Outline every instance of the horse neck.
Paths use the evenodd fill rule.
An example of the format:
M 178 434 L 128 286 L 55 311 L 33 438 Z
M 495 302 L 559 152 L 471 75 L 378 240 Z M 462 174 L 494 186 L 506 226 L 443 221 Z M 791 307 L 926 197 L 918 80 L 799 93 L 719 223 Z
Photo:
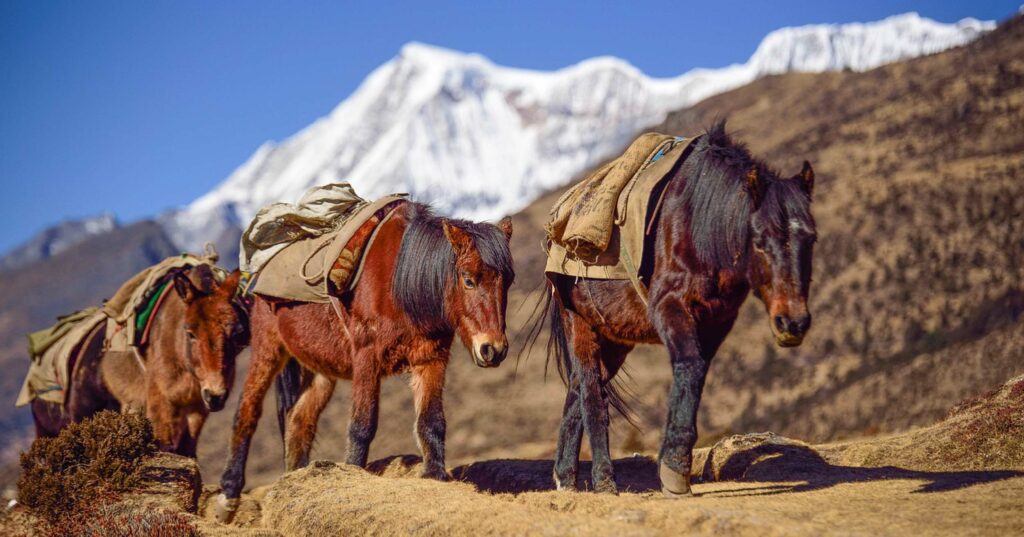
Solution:
M 180 351 L 184 341 L 184 321 L 186 305 L 181 297 L 171 289 L 153 315 L 149 336 L 149 343 L 145 348 L 143 352 L 148 360 L 163 358 L 176 359 L 183 355 Z
M 393 242 L 397 247 L 388 257 L 393 260 L 394 267 L 393 271 L 387 271 L 393 274 L 401 270 L 414 271 L 422 271 L 426 268 L 432 271 L 443 269 L 442 265 L 436 264 L 443 262 L 439 258 L 428 256 L 415 256 L 403 258 L 399 253 L 407 234 L 413 231 L 415 206 L 408 204 L 402 210 L 398 218 L 393 218 L 399 225 L 395 228 L 397 241 Z M 450 314 L 451 310 L 446 303 L 448 293 L 443 293 L 438 299 L 440 303 L 422 304 L 426 307 L 439 312 L 443 319 L 438 328 L 430 332 L 429 336 L 434 339 L 441 338 L 451 338 L 455 333 L 454 320 Z M 391 281 L 387 287 L 392 290 L 392 295 L 395 299 L 399 310 L 404 308 L 398 299 Z M 430 293 L 421 293 L 420 298 L 430 296 Z M 422 263 L 435 263 L 428 267 L 424 267 Z M 377 241 L 382 240 L 379 236 Z
M 681 252 L 684 257 L 683 263 L 693 275 L 713 276 L 732 284 L 731 286 L 744 293 L 750 288 L 748 264 L 751 248 L 749 243 L 733 265 L 710 267 L 699 261 L 691 230 L 692 215 L 686 205 L 684 190 L 689 179 L 688 174 L 696 174 L 699 167 L 693 163 L 684 161 L 676 169 L 666 183 L 661 207 L 657 214 L 654 229 L 655 256 L 661 257 Z M 666 268 L 678 265 L 663 258 L 661 263 L 656 261 L 652 270 L 657 271 L 661 267 Z M 663 241 L 686 242 L 686 247 L 680 249 L 678 244 L 664 244 Z M 658 276 L 651 273 L 650 278 Z

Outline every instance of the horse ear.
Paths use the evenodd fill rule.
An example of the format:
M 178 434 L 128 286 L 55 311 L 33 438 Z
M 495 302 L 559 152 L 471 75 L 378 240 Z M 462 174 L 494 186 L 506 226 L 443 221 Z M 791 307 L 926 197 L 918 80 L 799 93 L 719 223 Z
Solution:
M 234 295 L 238 287 L 241 275 L 240 271 L 237 269 L 228 274 L 220 285 L 219 289 L 230 297 Z
M 513 226 L 511 217 L 505 216 L 498 224 L 498 228 L 503 232 L 506 237 L 510 242 L 513 231 Z
M 757 166 L 752 166 L 748 171 L 746 175 L 748 193 L 751 197 L 755 209 L 759 207 L 763 198 L 764 190 L 764 185 L 762 179 L 760 178 L 759 171 Z
M 461 256 L 472 249 L 473 241 L 470 234 L 458 227 L 452 224 L 446 219 L 442 219 L 442 226 L 446 237 L 453 248 L 457 256 Z
M 188 277 L 194 288 L 198 292 L 205 295 L 211 293 L 217 286 L 216 276 L 210 266 L 206 264 L 201 264 L 193 267 L 188 272 Z
M 173 284 L 176 292 L 186 304 L 192 302 L 195 297 L 195 289 L 189 278 L 184 274 L 178 271 L 173 278 Z
M 814 183 L 814 172 L 809 162 L 804 160 L 801 172 L 793 178 L 800 181 L 803 189 L 809 196 L 812 194 Z

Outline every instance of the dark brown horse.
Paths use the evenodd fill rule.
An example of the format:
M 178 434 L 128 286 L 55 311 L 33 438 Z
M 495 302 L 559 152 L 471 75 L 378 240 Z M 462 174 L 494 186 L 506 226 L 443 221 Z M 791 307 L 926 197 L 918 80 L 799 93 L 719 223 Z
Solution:
M 812 321 L 806 304 L 811 280 L 812 247 L 816 237 L 810 206 L 814 174 L 807 161 L 798 175 L 785 180 L 752 156 L 745 147 L 728 138 L 722 121 L 703 134 L 665 181 L 663 206 L 654 223 L 653 256 L 640 270 L 645 282 L 649 282 L 649 303 L 645 304 L 629 281 L 580 279 L 559 275 L 550 275 L 552 340 L 551 351 L 568 385 L 554 467 L 554 479 L 559 489 L 575 489 L 582 432 L 588 432 L 593 459 L 592 478 L 596 492 L 616 492 L 608 444 L 609 402 L 621 410 L 626 406 L 611 382 L 635 344 L 661 343 L 667 346 L 673 378 L 668 401 L 669 411 L 659 458 L 662 489 L 669 496 L 688 495 L 693 445 L 697 439 L 696 416 L 709 363 L 730 330 L 750 290 L 764 303 L 777 344 L 786 348 L 800 344 Z
M 141 349 L 139 358 L 128 352 L 104 352 L 104 324 L 88 336 L 71 366 L 73 372 L 64 407 L 37 399 L 31 404 L 39 436 L 54 436 L 68 423 L 82 420 L 104 409 L 143 412 L 153 422 L 155 436 L 163 450 L 194 457 L 199 434 L 209 413 L 223 408 L 233 382 L 236 357 L 248 342 L 248 318 L 244 307 L 234 298 L 240 276 L 236 270 L 219 283 L 209 264 L 176 270 L 173 276 L 173 292 L 168 292 L 153 315 L 147 345 Z
M 286 469 L 306 466 L 319 416 L 331 397 L 337 379 L 352 380 L 351 416 L 346 462 L 360 466 L 366 465 L 369 447 L 377 428 L 381 378 L 410 371 L 416 414 L 415 433 L 424 458 L 423 476 L 446 481 L 444 445 L 446 425 L 441 401 L 451 344 L 457 334 L 480 367 L 497 367 L 506 356 L 505 313 L 508 289 L 514 278 L 509 242 L 512 231 L 510 219 L 503 219 L 498 226 L 436 217 L 424 205 L 403 203 L 379 229 L 374 244 L 365 255 L 363 272 L 353 291 L 340 295 L 336 304 L 280 302 L 257 296 L 252 313 L 252 362 L 236 417 L 228 463 L 221 481 L 223 492 L 219 505 L 221 519 L 230 519 L 244 484 L 246 458 L 266 392 L 288 361 L 295 359 L 307 372 L 301 382 L 290 365 L 279 384 L 279 419 L 286 421 L 285 444 Z

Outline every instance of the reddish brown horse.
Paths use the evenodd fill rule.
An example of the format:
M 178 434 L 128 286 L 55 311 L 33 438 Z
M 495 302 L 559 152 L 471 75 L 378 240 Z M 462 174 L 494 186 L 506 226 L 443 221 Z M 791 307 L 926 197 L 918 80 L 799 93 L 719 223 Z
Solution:
M 609 402 L 621 410 L 626 406 L 611 381 L 636 343 L 662 343 L 667 347 L 673 375 L 669 396 L 669 411 L 659 458 L 662 489 L 669 496 L 688 495 L 693 445 L 697 439 L 696 416 L 709 364 L 736 319 L 740 308 L 751 290 L 764 302 L 777 344 L 788 347 L 800 344 L 812 321 L 807 307 L 815 227 L 810 210 L 813 173 L 807 161 L 798 175 L 786 180 L 752 157 L 745 147 L 730 140 L 721 121 L 698 139 L 665 181 L 663 207 L 654 224 L 653 255 L 640 270 L 645 282 L 649 282 L 649 299 L 646 306 L 629 281 L 580 279 L 559 275 L 550 275 L 551 302 L 549 312 L 553 335 L 551 348 L 569 388 L 564 407 L 554 467 L 554 479 L 559 489 L 575 489 L 582 432 L 588 432 L 593 459 L 592 478 L 596 492 L 616 492 L 608 444 Z
M 69 422 L 79 421 L 105 409 L 144 412 L 153 423 L 155 436 L 163 450 L 194 457 L 199 434 L 209 413 L 223 408 L 233 381 L 237 355 L 248 342 L 248 318 L 244 307 L 234 299 L 240 275 L 236 270 L 219 283 L 209 264 L 177 270 L 173 276 L 174 292 L 169 292 L 153 315 L 149 335 L 149 342 L 140 352 L 141 361 L 129 353 L 104 352 L 104 324 L 88 336 L 71 365 L 73 373 L 64 408 L 60 405 L 36 399 L 32 405 L 38 435 L 53 436 Z
M 497 367 L 506 355 L 505 314 L 508 289 L 514 278 L 509 242 L 512 231 L 510 219 L 502 220 L 498 226 L 436 217 L 424 205 L 403 203 L 379 229 L 374 244 L 365 255 L 363 274 L 353 290 L 338 297 L 337 311 L 329 304 L 273 301 L 257 296 L 252 313 L 252 362 L 236 417 L 228 464 L 222 478 L 221 517 L 230 518 L 244 484 L 246 458 L 267 389 L 291 358 L 309 372 L 300 383 L 290 367 L 279 384 L 280 419 L 287 420 L 285 439 L 286 468 L 290 470 L 306 465 L 319 417 L 332 394 L 337 379 L 352 380 L 351 420 L 348 435 L 347 463 L 362 466 L 366 465 L 369 447 L 377 428 L 381 377 L 410 371 L 416 414 L 415 433 L 424 458 L 423 477 L 447 480 L 444 454 L 445 424 L 442 395 L 451 344 L 457 334 L 480 367 Z

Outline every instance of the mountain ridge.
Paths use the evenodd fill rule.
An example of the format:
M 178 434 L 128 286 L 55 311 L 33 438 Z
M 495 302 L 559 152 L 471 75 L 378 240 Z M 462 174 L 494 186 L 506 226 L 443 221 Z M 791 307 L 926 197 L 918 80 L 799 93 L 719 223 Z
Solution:
M 953 24 L 938 23 L 912 12 L 869 23 L 812 25 L 779 29 L 768 34 L 746 63 L 714 69 L 697 68 L 672 78 L 651 78 L 625 60 L 610 56 L 595 57 L 555 71 L 538 71 L 500 66 L 478 53 L 465 53 L 412 41 L 401 48 L 398 55 L 370 73 L 356 90 L 324 117 L 282 141 L 264 143 L 219 186 L 182 209 L 162 215 L 159 219 L 175 242 L 186 249 L 197 249 L 211 237 L 234 237 L 259 208 L 276 201 L 294 201 L 309 187 L 331 181 L 351 181 L 361 195 L 371 199 L 393 192 L 407 192 L 447 214 L 476 219 L 495 219 L 515 212 L 621 149 L 639 130 L 661 122 L 668 113 L 767 75 L 791 71 L 862 70 L 963 44 L 992 29 L 995 23 L 968 18 Z M 222 251 L 235 247 L 229 243 L 220 243 Z

